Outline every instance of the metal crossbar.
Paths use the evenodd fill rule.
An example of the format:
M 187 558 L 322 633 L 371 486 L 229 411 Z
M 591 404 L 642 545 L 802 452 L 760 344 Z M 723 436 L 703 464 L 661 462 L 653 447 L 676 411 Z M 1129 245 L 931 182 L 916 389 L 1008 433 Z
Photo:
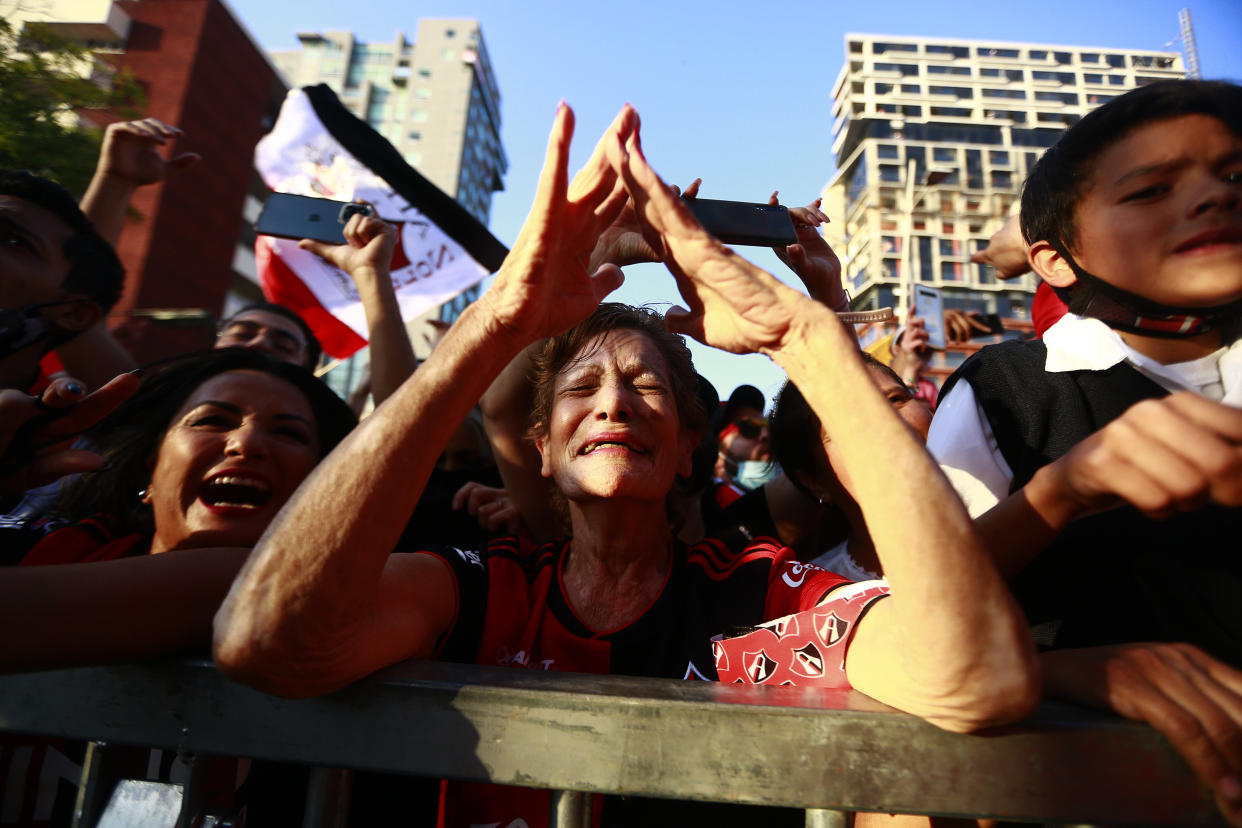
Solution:
M 1201 826 L 1222 825 L 1209 795 L 1160 735 L 1143 725 L 1063 705 L 1048 704 L 1023 724 L 972 736 L 950 734 L 852 691 L 783 687 L 762 687 L 411 662 L 394 666 L 329 697 L 296 701 L 269 696 L 222 678 L 206 660 L 157 663 L 0 676 L 0 730 L 173 749 L 189 754 L 226 755 L 551 789 L 563 825 L 582 825 L 587 792 L 808 808 L 808 824 L 834 825 L 833 811 L 873 811 L 990 817 L 1033 822 Z

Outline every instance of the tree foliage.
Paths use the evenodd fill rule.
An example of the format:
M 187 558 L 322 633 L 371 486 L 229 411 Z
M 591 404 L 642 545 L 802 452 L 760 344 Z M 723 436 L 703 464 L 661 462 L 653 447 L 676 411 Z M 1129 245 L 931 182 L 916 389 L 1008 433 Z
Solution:
M 56 34 L 48 25 L 27 22 L 19 32 L 10 21 L 0 19 L 0 168 L 25 169 L 58 181 L 77 197 L 81 196 L 90 180 L 98 155 L 102 131 L 89 125 L 85 119 L 92 113 L 112 113 L 124 118 L 132 118 L 145 103 L 143 92 L 127 70 L 116 72 L 99 64 L 103 57 Z

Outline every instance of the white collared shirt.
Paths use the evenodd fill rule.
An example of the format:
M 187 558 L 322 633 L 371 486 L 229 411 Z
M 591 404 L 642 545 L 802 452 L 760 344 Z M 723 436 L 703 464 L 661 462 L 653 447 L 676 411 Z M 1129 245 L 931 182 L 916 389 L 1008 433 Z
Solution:
M 1067 314 L 1043 334 L 1047 353 L 1045 372 L 1052 373 L 1087 370 L 1102 371 L 1124 361 L 1170 392 L 1189 390 L 1233 406 L 1242 407 L 1242 339 L 1196 360 L 1164 365 L 1130 348 L 1115 331 L 1097 319 Z M 988 421 L 968 382 L 958 382 L 936 409 L 928 439 L 928 447 L 974 517 L 984 513 L 1008 494 L 1013 475 L 998 446 Z

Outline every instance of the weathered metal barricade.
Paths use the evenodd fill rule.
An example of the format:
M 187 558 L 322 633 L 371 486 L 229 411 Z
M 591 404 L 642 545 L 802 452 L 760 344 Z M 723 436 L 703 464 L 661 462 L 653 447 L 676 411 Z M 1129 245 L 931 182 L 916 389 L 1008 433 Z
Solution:
M 582 826 L 589 792 L 788 806 L 807 809 L 807 825 L 843 826 L 845 811 L 878 811 L 990 817 L 1059 824 L 1222 825 L 1210 797 L 1163 738 L 1149 727 L 1067 706 L 1046 705 L 1029 721 L 980 736 L 953 735 L 850 691 L 730 685 L 411 662 L 394 666 L 329 697 L 294 702 L 262 694 L 221 677 L 207 661 L 185 661 L 0 676 L 0 730 L 174 749 L 184 754 L 243 756 L 337 768 L 392 772 L 552 789 L 554 826 Z M 332 825 L 343 799 L 340 773 L 319 769 L 313 775 L 306 825 Z M 82 825 L 93 825 L 103 797 L 86 763 Z M 194 809 L 193 776 L 186 787 L 183 810 L 187 817 Z

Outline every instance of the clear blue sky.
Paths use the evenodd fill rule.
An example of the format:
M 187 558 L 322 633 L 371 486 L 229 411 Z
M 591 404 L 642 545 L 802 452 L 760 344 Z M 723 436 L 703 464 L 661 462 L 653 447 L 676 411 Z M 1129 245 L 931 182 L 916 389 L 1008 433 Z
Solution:
M 684 183 L 702 176 L 705 197 L 760 201 L 779 188 L 783 203 L 798 204 L 814 199 L 835 169 L 830 151 L 831 87 L 841 67 L 846 32 L 1006 40 L 1120 48 L 1177 49 L 1178 13 L 1187 0 L 1042 0 L 1038 3 L 927 1 L 759 3 L 730 0 L 628 0 L 622 3 L 557 0 L 445 0 L 424 4 L 378 0 L 343 4 L 340 0 L 229 0 L 261 47 L 272 50 L 297 48 L 295 31 L 352 30 L 362 41 L 390 41 L 399 29 L 413 39 L 418 17 L 466 17 L 479 19 L 502 93 L 503 142 L 510 161 L 505 190 L 494 197 L 491 229 L 505 244 L 512 244 L 530 205 L 555 107 L 562 98 L 573 106 L 579 121 L 573 161 L 575 169 L 623 103 L 632 101 L 643 118 L 644 147 L 651 162 L 667 180 Z M 1242 0 L 1190 2 L 1204 77 L 1242 81 Z M 724 396 L 745 380 L 772 395 L 783 377 L 764 357 L 730 357 L 698 348 L 695 363 Z M 617 299 L 632 303 L 677 301 L 671 278 L 660 265 L 632 267 Z M 745 247 L 740 252 L 783 277 L 798 282 L 769 252 Z

